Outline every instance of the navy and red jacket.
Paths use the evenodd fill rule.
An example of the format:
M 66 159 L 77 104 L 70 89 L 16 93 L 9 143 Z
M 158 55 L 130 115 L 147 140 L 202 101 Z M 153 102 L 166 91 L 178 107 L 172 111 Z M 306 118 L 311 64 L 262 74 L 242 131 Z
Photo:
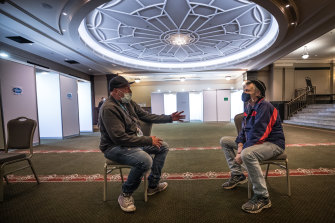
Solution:
M 244 108 L 244 117 L 242 123 L 242 128 L 237 138 L 236 139 L 236 143 L 243 143 L 243 149 L 257 144 L 261 144 L 265 142 L 269 142 L 273 143 L 277 145 L 283 149 L 285 149 L 285 139 L 278 110 L 270 103 L 261 98 L 257 102 L 253 107 L 247 102 Z

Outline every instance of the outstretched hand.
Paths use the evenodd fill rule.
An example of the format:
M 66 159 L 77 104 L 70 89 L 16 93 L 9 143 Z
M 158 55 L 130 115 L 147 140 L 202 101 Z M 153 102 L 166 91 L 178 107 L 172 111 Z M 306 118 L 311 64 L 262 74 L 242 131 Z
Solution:
M 183 122 L 182 118 L 183 119 L 185 119 L 185 115 L 180 115 L 185 111 L 177 112 L 179 111 L 172 113 L 171 116 L 173 121 L 178 121 Z

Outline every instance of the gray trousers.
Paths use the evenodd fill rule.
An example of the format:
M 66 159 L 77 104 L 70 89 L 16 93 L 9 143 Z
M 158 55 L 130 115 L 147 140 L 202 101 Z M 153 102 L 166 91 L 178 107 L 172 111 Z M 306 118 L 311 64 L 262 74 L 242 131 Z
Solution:
M 226 158 L 229 167 L 231 171 L 231 175 L 243 175 L 242 166 L 247 170 L 249 178 L 253 186 L 253 190 L 255 195 L 259 195 L 265 197 L 269 197 L 269 195 L 266 184 L 261 167 L 259 161 L 267 160 L 279 155 L 283 153 L 283 149 L 275 144 L 268 142 L 264 142 L 263 144 L 259 144 L 243 149 L 241 153 L 242 165 L 238 164 L 234 161 L 235 156 L 235 150 L 237 150 L 237 145 L 235 141 L 235 137 L 226 136 L 221 138 L 220 143 Z

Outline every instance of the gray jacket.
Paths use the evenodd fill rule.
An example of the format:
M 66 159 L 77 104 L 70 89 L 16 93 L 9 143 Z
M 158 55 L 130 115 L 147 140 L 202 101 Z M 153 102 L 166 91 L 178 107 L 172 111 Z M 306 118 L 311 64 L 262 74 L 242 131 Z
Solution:
M 127 104 L 116 101 L 111 95 L 102 106 L 99 113 L 99 123 L 101 135 L 100 146 L 101 152 L 111 147 L 118 146 L 132 147 L 152 145 L 152 141 L 151 137 L 147 136 L 137 136 L 137 127 L 139 127 L 138 120 L 151 123 L 165 123 L 172 122 L 172 117 L 169 115 L 161 115 L 151 114 L 143 109 L 133 101 Z

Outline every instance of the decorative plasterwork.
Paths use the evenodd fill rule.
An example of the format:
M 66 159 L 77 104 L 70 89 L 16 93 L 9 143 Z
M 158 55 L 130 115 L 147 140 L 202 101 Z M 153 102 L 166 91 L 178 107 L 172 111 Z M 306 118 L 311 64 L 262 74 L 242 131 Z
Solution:
M 278 34 L 278 24 L 274 17 L 267 11 L 255 3 L 244 0 L 226 0 L 222 1 L 208 0 L 114 0 L 100 6 L 93 11 L 82 21 L 79 30 L 82 40 L 95 52 L 107 59 L 118 64 L 151 70 L 203 70 L 218 67 L 225 67 L 245 61 L 263 52 L 273 44 Z M 171 45 L 170 37 L 178 33 L 189 36 L 190 40 L 187 45 Z

